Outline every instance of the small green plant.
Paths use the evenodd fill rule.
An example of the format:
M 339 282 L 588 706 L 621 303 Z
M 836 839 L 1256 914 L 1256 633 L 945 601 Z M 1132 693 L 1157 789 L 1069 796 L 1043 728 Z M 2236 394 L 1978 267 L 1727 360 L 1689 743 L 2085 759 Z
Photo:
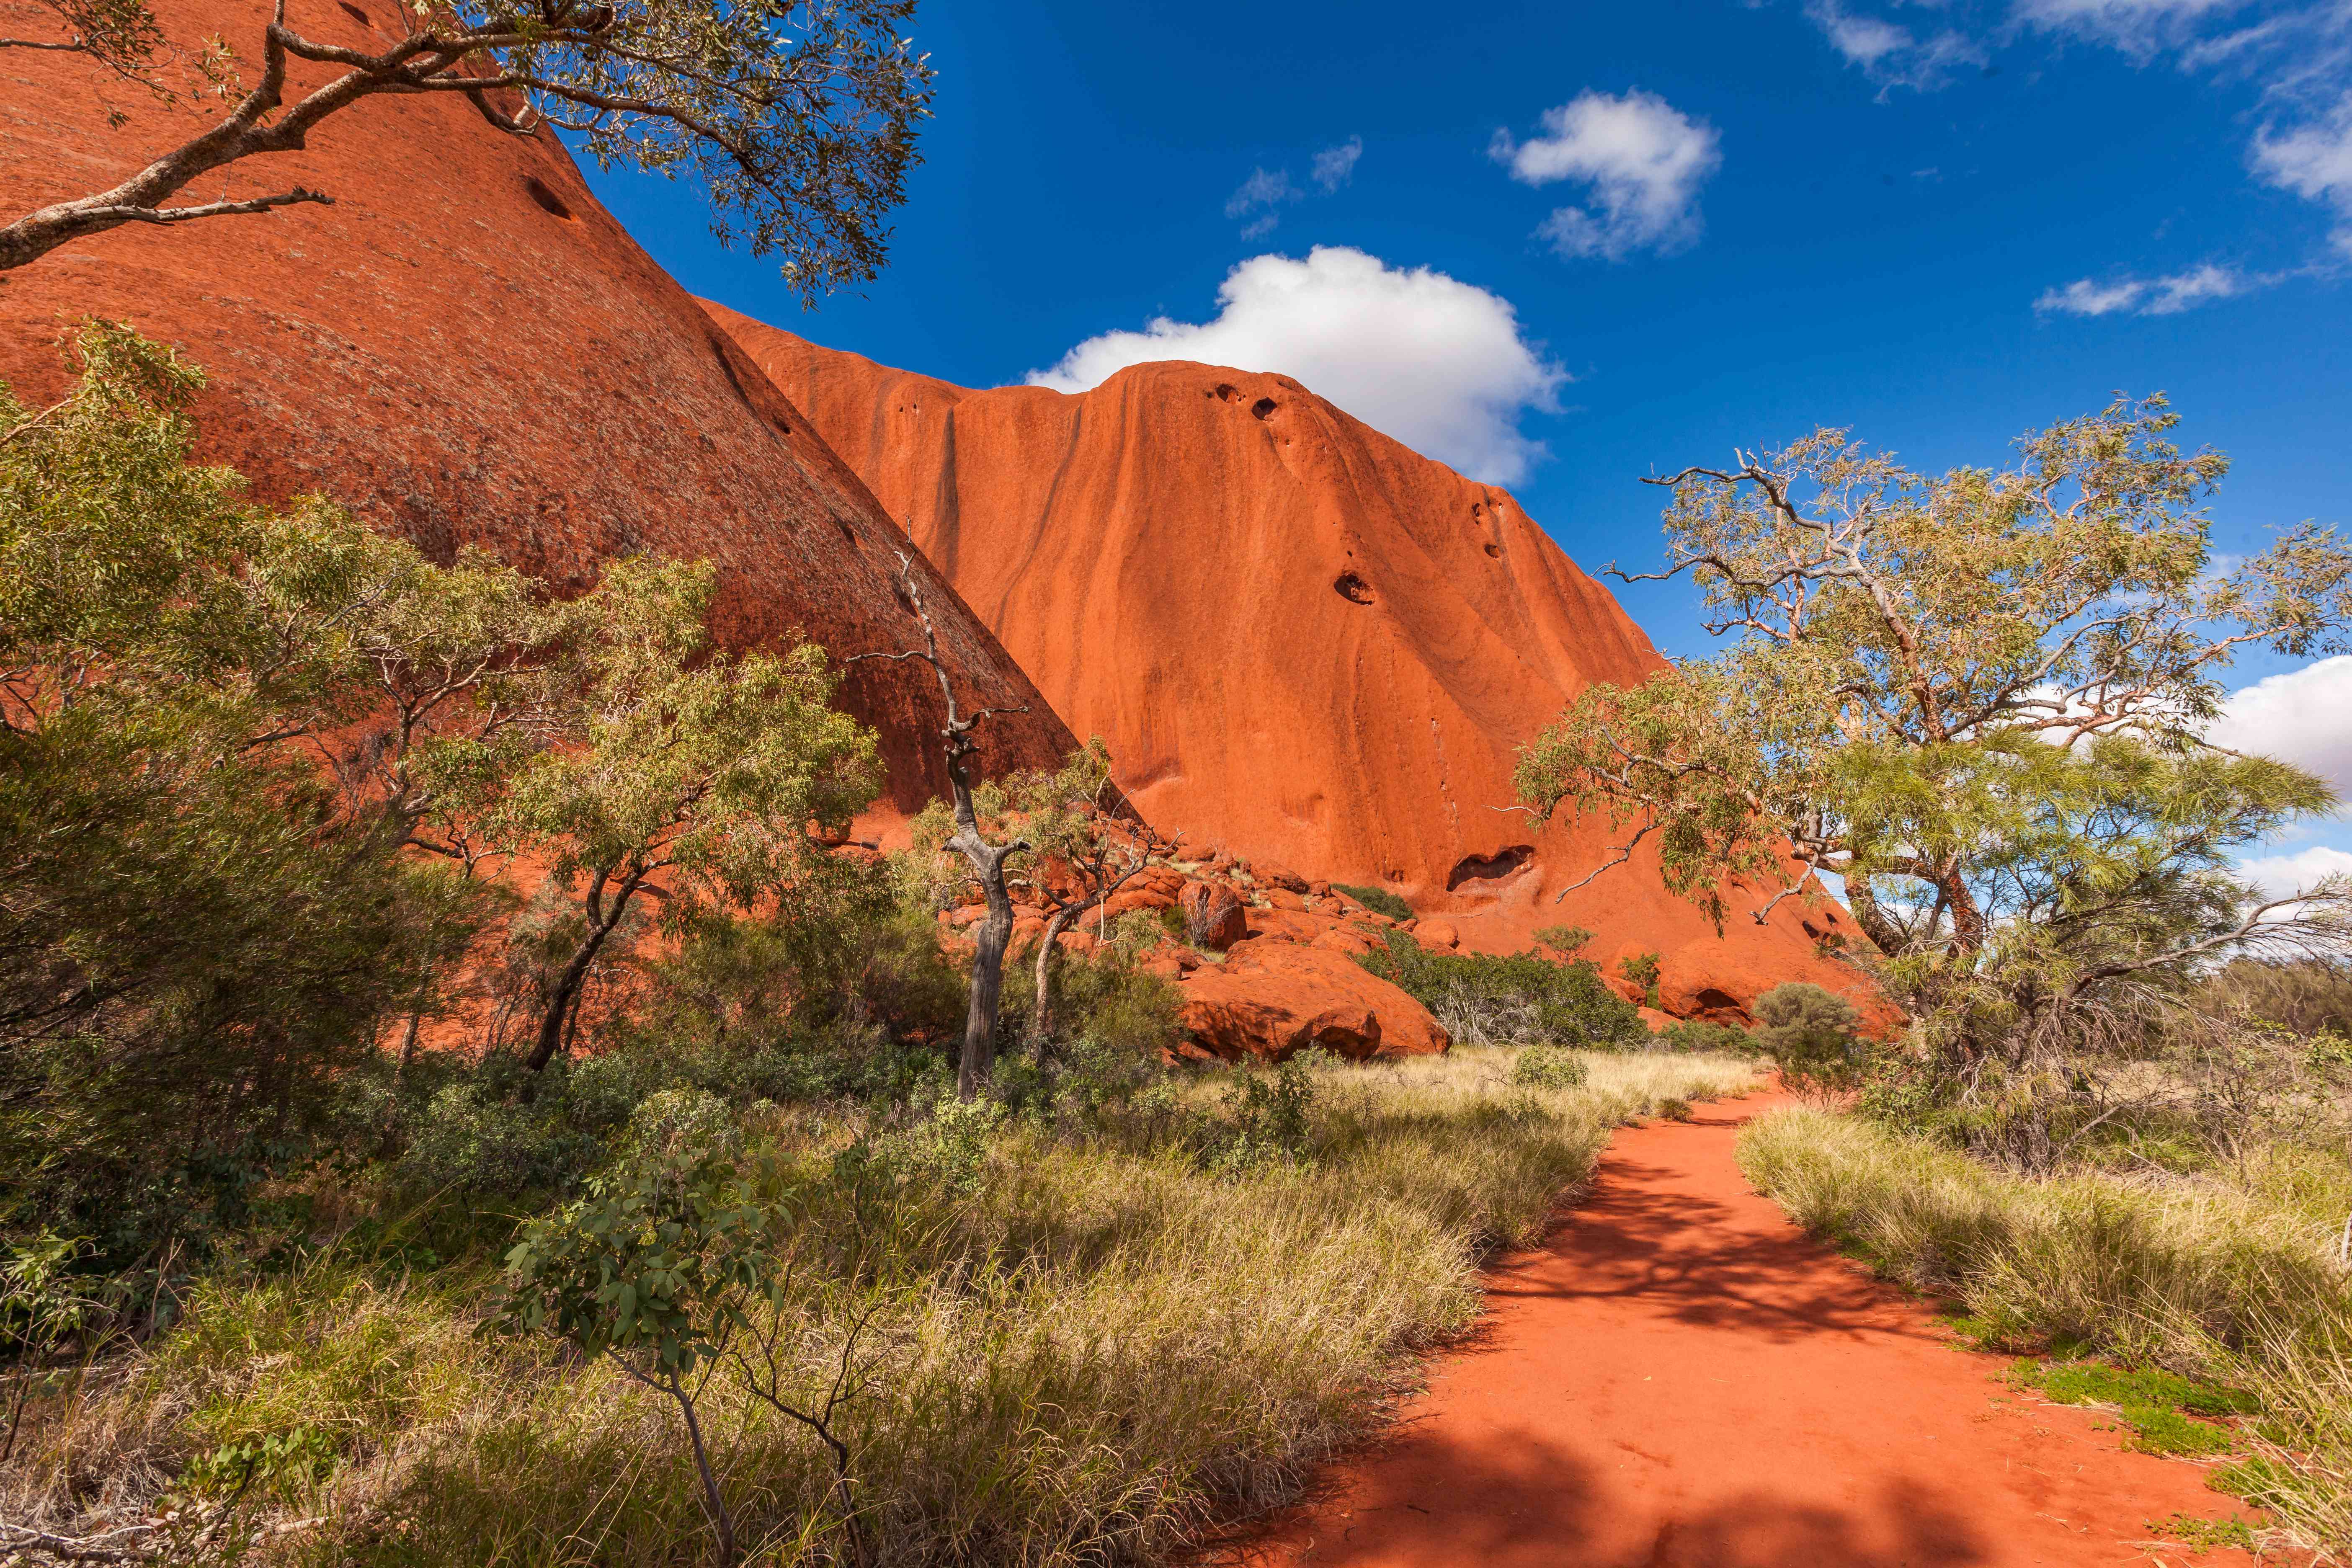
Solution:
M 1759 996 L 1754 1008 L 1760 1023 L 1753 1040 L 1778 1061 L 1784 1082 L 1801 1098 L 1824 1102 L 1860 1085 L 1864 1061 L 1857 1033 L 1860 1016 L 1845 999 L 1816 984 L 1789 982 Z
M 1661 956 L 1654 952 L 1644 952 L 1620 959 L 1618 966 L 1620 975 L 1643 989 L 1645 1005 L 1654 1009 L 1660 1006 L 1661 999 L 1658 987 L 1661 972 Z
M 1553 925 L 1538 929 L 1533 934 L 1537 942 L 1553 950 L 1565 959 L 1572 959 L 1592 940 L 1594 933 L 1585 928 L 1565 925 Z
M 1530 1047 L 1521 1051 L 1513 1066 L 1512 1081 L 1517 1086 L 1552 1090 L 1566 1090 L 1582 1087 L 1588 1081 L 1588 1070 L 1582 1058 L 1572 1050 L 1552 1046 Z
M 2228 1520 L 2212 1520 L 2180 1512 L 2161 1521 L 2147 1521 L 2147 1528 L 2168 1542 L 2177 1542 L 2195 1553 L 2231 1547 L 2252 1552 L 2258 1544 L 2254 1523 L 2233 1514 Z
M 1413 919 L 1415 912 L 1411 905 L 1400 896 L 1384 889 L 1368 886 L 1332 883 L 1332 890 L 1350 897 L 1366 909 L 1401 921 Z
M 1657 1107 L 1657 1114 L 1662 1120 L 1681 1123 L 1690 1122 L 1694 1118 L 1694 1110 L 1690 1101 L 1682 1098 L 1669 1097 L 1659 1100 Z
M 1269 1163 L 1303 1161 L 1310 1152 L 1311 1115 L 1316 1092 L 1306 1063 L 1295 1056 L 1268 1073 L 1259 1069 L 1242 1069 L 1223 1098 L 1223 1120 L 1211 1133 L 1215 1142 L 1207 1160 L 1212 1168 L 1233 1174 Z
M 2037 1389 L 2056 1404 L 2113 1407 L 2129 1434 L 2128 1446 L 2144 1451 L 2178 1457 L 2200 1458 L 2228 1452 L 2238 1445 L 2228 1428 L 2196 1416 L 2221 1416 L 2252 1411 L 2253 1401 L 2240 1392 L 2194 1381 L 2158 1369 L 2121 1367 L 2094 1360 L 2046 1363 L 2028 1359 L 2014 1365 L 2010 1377 L 2018 1385 Z
M 308 1426 L 299 1426 L 287 1432 L 226 1444 L 194 1458 L 182 1469 L 181 1485 L 198 1495 L 236 1500 L 255 1489 L 288 1500 L 299 1500 L 330 1478 L 340 1460 L 339 1449 L 331 1436 Z
M 507 1296 L 491 1327 L 511 1332 L 555 1334 L 590 1356 L 604 1355 L 632 1379 L 673 1399 L 682 1416 L 722 1564 L 737 1560 L 734 1527 L 710 1462 L 697 1405 L 731 1331 L 751 1329 L 748 1310 L 777 1272 L 762 1244 L 763 1214 L 752 1204 L 734 1164 L 700 1147 L 671 1151 L 643 1150 L 590 1182 L 587 1196 L 528 1226 L 507 1258 Z

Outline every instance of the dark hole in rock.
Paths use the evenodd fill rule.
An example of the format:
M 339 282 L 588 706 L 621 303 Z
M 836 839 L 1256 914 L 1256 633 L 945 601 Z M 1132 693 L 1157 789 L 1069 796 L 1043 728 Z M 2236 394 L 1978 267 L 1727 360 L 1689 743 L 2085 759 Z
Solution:
M 1374 595 L 1367 584 L 1356 574 L 1349 572 L 1339 575 L 1334 582 L 1334 589 L 1342 596 L 1357 604 L 1369 605 L 1374 602 Z
M 1232 384 L 1220 384 L 1214 390 L 1214 395 L 1222 401 L 1232 402 L 1236 395 L 1236 389 Z
M 1253 405 L 1251 411 L 1255 416 L 1261 420 L 1266 420 L 1278 408 L 1276 401 L 1270 398 L 1261 398 Z
M 837 517 L 834 520 L 842 535 L 852 546 L 863 550 L 862 542 L 856 531 L 845 520 Z
M 1501 552 L 1497 544 L 1489 542 L 1485 543 L 1483 547 L 1486 554 L 1491 558 L 1498 558 Z
M 362 26 L 371 27 L 373 24 L 367 13 L 359 6 L 346 3 L 341 3 L 339 7 L 352 18 Z
M 1710 987 L 1699 990 L 1693 997 L 1694 1009 L 1701 1014 L 1727 1013 L 1744 1016 L 1745 1012 L 1735 997 L 1719 989 Z
M 1801 922 L 1802 929 L 1808 936 L 1818 939 L 1822 933 L 1809 919 Z
M 1504 847 L 1488 856 L 1473 855 L 1463 858 L 1449 872 L 1446 885 L 1450 892 L 1465 882 L 1475 879 L 1496 879 L 1510 876 L 1533 860 L 1534 853 L 1532 846 L 1519 845 Z
M 1834 925 L 1838 923 L 1838 918 L 1834 910 L 1823 910 L 1824 918 L 1828 923 Z
M 902 610 L 910 616 L 916 616 L 917 612 L 913 601 L 901 584 L 893 584 L 893 595 Z
M 536 177 L 525 177 L 524 184 L 526 192 L 538 205 L 556 217 L 567 220 L 573 218 L 572 211 L 560 196 Z

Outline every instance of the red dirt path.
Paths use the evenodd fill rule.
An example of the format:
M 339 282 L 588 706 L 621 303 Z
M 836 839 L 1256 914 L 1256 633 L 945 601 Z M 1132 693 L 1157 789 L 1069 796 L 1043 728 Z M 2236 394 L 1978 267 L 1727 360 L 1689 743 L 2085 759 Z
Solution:
M 1701 1109 L 1695 1124 L 1657 1123 L 1621 1131 L 1601 1161 L 1593 1191 L 1542 1249 L 1506 1260 L 1490 1277 L 1490 1318 L 1474 1347 L 1441 1362 L 1395 1437 L 1333 1477 L 1320 1500 L 1224 1560 L 1258 1568 L 1298 1563 L 1370 1568 L 1539 1564 L 1546 1568 L 1738 1568 L 2153 1563 L 2193 1561 L 2147 1526 L 2178 1512 L 2227 1518 L 2232 1500 L 2206 1489 L 2201 1468 L 2124 1450 L 2100 1413 L 2032 1403 L 1996 1380 L 2005 1359 L 1959 1350 L 1924 1304 L 1885 1286 L 1801 1232 L 1738 1173 L 1732 1150 L 1738 1123 L 1783 1101 L 1764 1096 Z M 2246 1553 L 2216 1550 L 2194 1563 L 2242 1565 Z

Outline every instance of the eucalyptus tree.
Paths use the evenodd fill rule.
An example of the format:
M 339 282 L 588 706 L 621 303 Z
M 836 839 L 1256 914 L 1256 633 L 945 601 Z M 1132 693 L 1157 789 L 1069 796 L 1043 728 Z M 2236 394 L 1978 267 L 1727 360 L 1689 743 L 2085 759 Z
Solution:
M 2334 808 L 2325 783 L 2283 762 L 2229 754 L 2208 739 L 2232 658 L 2253 648 L 2300 658 L 2344 651 L 2352 614 L 2352 552 L 2330 528 L 2295 526 L 2243 559 L 2217 555 L 2204 503 L 2228 468 L 2221 454 L 2173 445 L 2177 416 L 2158 398 L 2123 402 L 2023 437 L 2014 466 L 1923 475 L 1824 428 L 1784 448 L 1647 481 L 1666 488 L 1667 566 L 1623 581 L 1693 580 L 1722 651 L 1659 672 L 1636 687 L 1591 687 L 1521 755 L 1517 785 L 1529 806 L 1599 815 L 1619 839 L 1585 882 L 1651 840 L 1669 887 L 1725 921 L 1734 886 L 1750 892 L 1757 921 L 1785 898 L 1821 896 L 1816 873 L 1840 877 L 1858 926 L 1895 964 L 1889 977 L 1941 1026 L 1958 1061 L 2050 1059 L 2099 1029 L 2126 1037 L 2191 968 L 2234 954 L 2313 952 L 2342 942 L 2352 890 L 2339 879 L 2275 898 L 2256 897 L 2232 875 L 2233 857 L 2294 821 Z
M 0 271 L 26 266 L 61 246 L 131 224 L 167 226 L 335 200 L 333 192 L 298 185 L 257 195 L 176 202 L 206 175 L 268 155 L 300 152 L 322 124 L 378 97 L 444 94 L 464 97 L 498 130 L 520 136 L 553 132 L 599 163 L 692 178 L 709 196 L 717 237 L 782 258 L 782 274 L 804 300 L 875 278 L 886 258 L 887 212 L 900 202 L 931 94 L 932 69 L 907 36 L 915 0 L 782 0 L 749 6 L 708 0 L 402 0 L 383 11 L 393 37 L 363 47 L 332 41 L 292 18 L 280 0 L 260 30 L 252 79 L 242 79 L 231 43 L 215 39 L 189 56 L 175 48 L 143 0 L 38 0 L 56 21 L 49 37 L 0 37 L 0 48 L 79 55 L 102 78 L 130 82 L 206 121 L 110 186 L 55 198 L 0 226 Z

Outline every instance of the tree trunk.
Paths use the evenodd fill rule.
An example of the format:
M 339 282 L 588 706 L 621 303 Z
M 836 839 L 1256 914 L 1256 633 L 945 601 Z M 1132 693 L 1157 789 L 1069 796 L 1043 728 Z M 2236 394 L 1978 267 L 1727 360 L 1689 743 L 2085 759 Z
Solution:
M 1050 991 L 1050 963 L 1059 935 L 1097 900 L 1091 900 L 1056 909 L 1049 918 L 1040 941 L 1034 966 L 1034 1001 L 1030 1032 L 1034 1054 L 1042 1063 L 1051 1023 Z
M 979 1097 L 992 1073 L 994 1037 L 999 1015 L 1003 962 L 1014 917 L 1003 870 L 1003 852 L 978 841 L 976 833 L 961 847 L 976 868 L 989 911 L 976 930 L 977 944 L 971 983 L 967 1021 L 959 1061 L 958 1097 L 967 1102 Z
M 1958 863 L 1954 862 L 1946 867 L 1937 881 L 1937 888 L 1950 911 L 1953 930 L 1952 950 L 1958 957 L 1971 958 L 1982 949 L 1986 934 L 1986 921 Z
M 665 1386 L 677 1403 L 688 1432 L 693 1458 L 704 1493 L 705 1508 L 714 1531 L 721 1568 L 731 1568 L 739 1558 L 733 1521 L 725 1503 L 710 1465 L 693 1398 L 674 1373 Z
M 559 978 L 540 1021 L 537 1042 L 526 1064 L 530 1072 L 541 1072 L 562 1047 L 567 1022 L 578 1001 L 590 968 L 624 913 L 630 899 L 644 882 L 644 872 L 633 872 L 621 885 L 606 912 L 602 894 L 610 874 L 601 870 L 594 875 L 587 899 L 588 922 L 585 935 Z
M 1863 934 L 1888 958 L 1897 956 L 1905 943 L 1901 933 L 1885 919 L 1879 907 L 1870 879 L 1864 874 L 1852 874 L 1844 879 L 1848 907 Z

